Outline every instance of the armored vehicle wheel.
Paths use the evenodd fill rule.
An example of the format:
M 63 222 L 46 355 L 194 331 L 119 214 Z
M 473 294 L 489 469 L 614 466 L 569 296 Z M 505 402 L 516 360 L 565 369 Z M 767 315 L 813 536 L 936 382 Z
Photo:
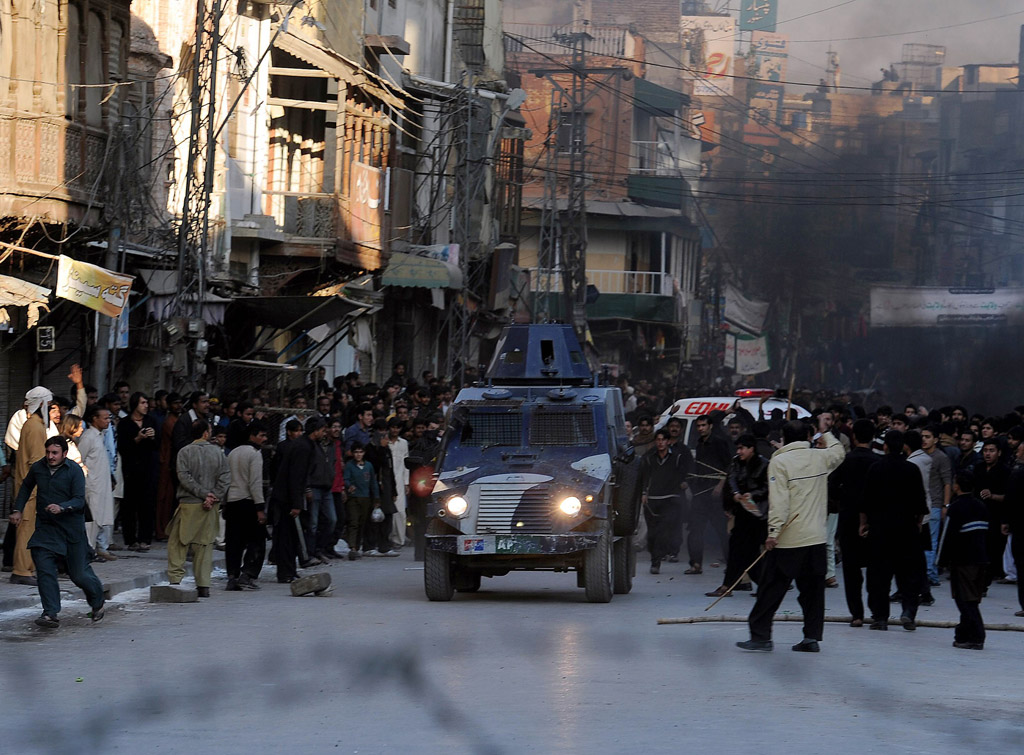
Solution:
M 611 601 L 613 594 L 613 548 L 611 527 L 606 524 L 597 545 L 593 548 L 585 551 L 583 561 L 584 583 L 585 594 L 588 602 L 597 603 L 606 603 Z
M 454 587 L 457 592 L 470 593 L 478 591 L 481 585 L 482 576 L 479 571 L 468 569 L 456 569 L 454 576 Z
M 631 591 L 636 567 L 636 552 L 633 546 L 631 537 L 621 537 L 613 546 L 614 568 L 614 594 L 627 594 Z
M 614 506 L 615 510 L 614 531 L 614 536 L 630 536 L 634 534 L 639 523 L 640 509 L 640 497 L 638 489 L 638 471 L 639 463 L 635 461 L 630 464 L 617 463 L 615 469 L 616 485 L 614 495 Z
M 432 601 L 450 601 L 453 596 L 454 590 L 452 571 L 451 557 L 448 553 L 428 548 L 424 554 L 424 580 L 426 596 Z

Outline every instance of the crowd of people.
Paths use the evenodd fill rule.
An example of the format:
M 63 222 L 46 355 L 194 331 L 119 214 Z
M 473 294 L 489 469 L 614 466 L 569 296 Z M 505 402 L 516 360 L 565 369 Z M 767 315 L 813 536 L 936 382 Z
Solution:
M 59 568 L 87 593 L 95 620 L 102 617 L 102 594 L 97 604 L 92 563 L 118 560 L 117 550 L 149 551 L 155 541 L 166 542 L 170 583 L 181 583 L 190 556 L 199 597 L 209 597 L 214 549 L 224 549 L 229 590 L 256 590 L 265 563 L 274 564 L 278 582 L 294 582 L 299 571 L 334 559 L 391 556 L 414 539 L 416 557 L 422 561 L 429 474 L 419 473 L 436 457 L 453 389 L 427 372 L 412 380 L 401 363 L 384 385 L 364 384 L 355 373 L 272 398 L 265 388 L 214 397 L 200 390 L 185 397 L 161 389 L 150 397 L 122 381 L 104 397 L 83 382 L 80 368 L 72 367 L 70 401 L 40 385 L 27 392 L 23 409 L 8 419 L 5 443 L 7 454 L 0 457 L 4 478 L 13 472 L 16 500 L 4 543 L 3 567 L 15 584 L 38 586 L 45 610 L 37 623 L 47 627 L 59 626 Z M 65 481 L 63 487 L 38 482 L 45 478 Z
M 817 652 L 824 616 L 824 590 L 839 587 L 836 570 L 839 562 L 852 626 L 887 631 L 891 603 L 901 604 L 900 625 L 914 631 L 919 606 L 934 604 L 933 590 L 946 573 L 961 617 L 953 642 L 957 648 L 983 649 L 985 634 L 979 606 L 992 583 L 1017 584 L 1020 617 L 1024 617 L 1024 586 L 1016 574 L 1024 553 L 1024 405 L 1000 417 L 969 414 L 963 406 L 947 406 L 931 411 L 908 403 L 901 414 L 884 405 L 869 413 L 860 405 L 836 403 L 815 407 L 807 420 L 737 412 L 729 418 L 722 412 L 696 418 L 692 447 L 683 440 L 684 421 L 673 416 L 661 428 L 652 414 L 634 415 L 633 446 L 642 453 L 639 478 L 646 530 L 641 539 L 650 554 L 650 572 L 658 575 L 663 561 L 678 561 L 685 537 L 690 575 L 703 573 L 706 537 L 716 541 L 726 566 L 722 585 L 706 595 L 720 599 L 757 586 L 757 602 L 750 618 L 751 640 L 740 645 L 747 650 L 771 650 L 771 619 L 794 580 L 805 616 L 805 641 L 792 649 Z
M 24 408 L 9 418 L 0 460 L 4 478 L 13 471 L 16 500 L 3 547 L 3 566 L 16 584 L 37 585 L 44 604 L 41 626 L 59 626 L 58 569 L 86 591 L 95 621 L 102 617 L 102 591 L 89 563 L 117 560 L 117 550 L 148 551 L 154 541 L 166 541 L 170 582 L 180 584 L 190 555 L 200 597 L 209 597 L 214 549 L 224 549 L 229 591 L 257 590 L 265 563 L 274 565 L 278 582 L 293 582 L 298 571 L 333 559 L 390 556 L 411 543 L 419 560 L 423 555 L 431 461 L 437 456 L 455 388 L 427 372 L 412 378 L 400 362 L 384 385 L 364 384 L 356 373 L 273 397 L 260 386 L 214 397 L 200 390 L 185 397 L 162 389 L 149 396 L 122 381 L 102 397 L 73 366 L 69 399 L 38 385 L 26 394 Z M 970 415 L 962 405 L 929 410 L 909 404 L 899 413 L 884 405 L 869 413 L 849 395 L 811 394 L 810 419 L 717 412 L 697 418 L 689 446 L 679 417 L 659 424 L 657 409 L 676 397 L 671 388 L 620 379 L 637 466 L 643 516 L 636 543 L 650 553 L 650 573 L 659 574 L 663 561 L 678 562 L 685 545 L 689 576 L 703 573 L 708 550 L 725 564 L 723 583 L 707 595 L 722 598 L 757 587 L 757 602 L 751 617 L 752 650 L 770 646 L 771 617 L 794 579 L 806 614 L 806 650 L 820 641 L 825 589 L 839 586 L 836 564 L 840 564 L 852 625 L 886 630 L 891 602 L 901 603 L 901 625 L 914 630 L 918 606 L 935 601 L 932 590 L 947 573 L 962 616 L 956 639 L 958 647 L 983 647 L 985 633 L 978 607 L 992 581 L 1016 583 L 1024 617 L 1024 588 L 1015 573 L 1024 553 L 1024 406 L 998 417 Z

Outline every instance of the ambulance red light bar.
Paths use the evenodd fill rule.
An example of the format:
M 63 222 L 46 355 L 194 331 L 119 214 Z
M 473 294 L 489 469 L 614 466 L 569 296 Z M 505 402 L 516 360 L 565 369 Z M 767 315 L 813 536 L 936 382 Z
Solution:
M 776 392 L 774 389 L 762 388 L 754 388 L 750 389 L 742 389 L 735 391 L 735 396 L 739 398 L 754 398 L 773 397 Z

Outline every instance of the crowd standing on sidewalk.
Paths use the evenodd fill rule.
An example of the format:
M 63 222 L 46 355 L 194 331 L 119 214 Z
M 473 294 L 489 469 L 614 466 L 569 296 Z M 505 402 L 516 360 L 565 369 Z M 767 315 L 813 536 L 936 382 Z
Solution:
M 121 381 L 105 396 L 86 384 L 77 365 L 71 369 L 69 400 L 40 385 L 27 392 L 23 408 L 7 420 L 0 476 L 14 475 L 15 509 L 3 544 L 3 567 L 15 584 L 38 586 L 43 604 L 40 626 L 59 626 L 58 572 L 66 573 L 86 594 L 94 621 L 103 617 L 102 590 L 91 565 L 117 560 L 117 550 L 148 551 L 154 542 L 167 542 L 169 580 L 180 583 L 190 556 L 201 598 L 209 596 L 214 548 L 225 550 L 228 591 L 257 590 L 265 564 L 273 565 L 277 582 L 291 582 L 305 569 L 334 559 L 391 556 L 410 544 L 422 561 L 431 465 L 439 452 L 454 388 L 427 372 L 413 379 L 399 363 L 384 385 L 364 384 L 357 373 L 307 386 L 270 404 L 267 390 L 255 388 L 230 395 L 157 391 L 150 396 Z M 655 432 L 657 412 L 679 395 L 669 386 L 619 379 L 638 458 L 642 521 L 636 544 L 649 550 L 651 573 L 679 560 L 685 544 L 689 576 L 724 565 L 723 582 L 707 595 L 722 598 L 757 587 L 747 650 L 771 650 L 771 618 L 795 579 L 805 616 L 804 639 L 794 650 L 817 652 L 821 640 L 825 589 L 839 586 L 835 564 L 840 564 L 852 626 L 887 630 L 890 603 L 901 603 L 900 625 L 914 630 L 918 605 L 930 605 L 944 574 L 961 615 L 954 646 L 979 650 L 985 643 L 979 604 L 993 582 L 1017 585 L 1020 618 L 1024 616 L 1024 586 L 1016 576 L 1024 554 L 1024 406 L 1000 416 L 970 415 L 962 405 L 931 410 L 908 404 L 901 414 L 882 404 L 870 413 L 854 396 L 821 392 L 807 396 L 811 418 L 714 412 L 695 420 L 693 438 L 683 437 L 684 423 L 672 418 Z M 425 466 L 408 469 L 411 458 Z M 685 393 L 711 395 L 706 388 Z

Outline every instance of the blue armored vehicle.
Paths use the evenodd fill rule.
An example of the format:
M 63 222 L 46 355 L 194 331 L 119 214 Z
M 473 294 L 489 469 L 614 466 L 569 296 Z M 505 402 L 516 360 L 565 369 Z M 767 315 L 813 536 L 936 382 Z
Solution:
M 431 601 L 449 601 L 455 591 L 474 592 L 480 588 L 482 577 L 502 576 L 513 570 L 575 571 L 589 602 L 609 602 L 613 594 L 630 592 L 637 558 L 631 541 L 638 523 L 639 505 L 620 389 L 598 385 L 570 325 L 510 325 L 503 332 L 486 375 L 487 386 L 463 388 L 455 399 L 436 465 L 436 480 L 429 502 L 425 557 L 425 591 Z

